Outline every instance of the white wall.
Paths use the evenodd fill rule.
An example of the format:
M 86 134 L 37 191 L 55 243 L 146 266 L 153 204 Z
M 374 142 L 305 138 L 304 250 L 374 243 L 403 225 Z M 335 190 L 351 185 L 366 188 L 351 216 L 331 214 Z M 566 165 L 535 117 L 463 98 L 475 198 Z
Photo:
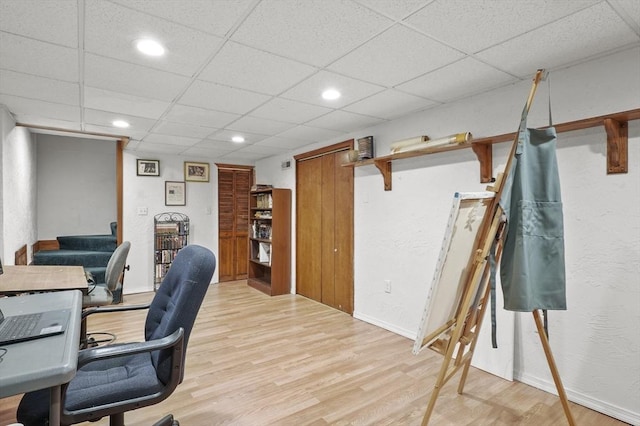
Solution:
M 559 134 L 558 154 L 565 218 L 568 311 L 551 311 L 549 322 L 551 344 L 569 399 L 634 424 L 640 423 L 640 360 L 640 335 L 637 331 L 640 313 L 640 122 L 632 121 L 629 130 L 629 174 L 606 176 L 606 133 L 602 127 Z M 355 168 L 355 316 L 406 336 L 415 336 L 423 310 L 427 286 L 432 277 L 454 191 L 482 191 L 486 185 L 479 183 L 479 163 L 470 149 L 393 162 L 393 190 L 385 193 L 381 175 L 374 166 Z M 518 128 L 519 116 L 532 82 L 523 82 L 445 106 L 435 108 L 300 150 L 304 151 L 354 137 L 373 135 L 378 156 L 385 154 L 392 141 L 424 134 L 433 138 L 469 130 L 477 137 L 513 132 Z M 640 108 L 640 50 L 636 48 L 551 73 L 553 116 L 557 123 Z M 554 387 L 531 316 L 517 313 L 514 376 L 521 381 L 551 391 Z M 256 163 L 258 181 L 265 183 L 281 182 L 283 186 L 295 189 L 295 178 L 284 179 L 278 166 L 289 154 Z M 547 125 L 547 84 L 540 87 L 530 115 L 529 127 Z M 496 173 L 503 169 L 509 147 L 507 143 L 494 146 L 494 168 Z M 384 293 L 384 279 L 392 280 L 392 293 Z
M 68 136 L 37 134 L 37 196 L 38 240 L 51 240 L 62 235 L 111 234 L 110 223 L 117 221 L 116 196 L 116 142 L 112 140 L 91 139 Z
M 1 253 L 4 264 L 13 265 L 15 251 L 27 243 L 28 248 L 28 256 L 31 256 L 31 246 L 36 240 L 36 180 L 35 176 L 36 154 L 36 147 L 32 136 L 29 131 L 21 127 L 15 127 L 15 122 L 4 106 L 0 105 L 0 141 L 2 185 L 0 195 L 2 199 L 0 206 L 0 222 L 2 229 Z
M 125 293 L 133 293 L 153 290 L 154 257 L 153 252 L 154 243 L 153 236 L 154 215 L 165 212 L 177 212 L 186 214 L 190 219 L 190 233 L 188 243 L 202 245 L 212 250 L 218 256 L 217 171 L 214 161 L 199 157 L 198 161 L 210 163 L 210 179 L 209 183 L 199 182 L 186 182 L 186 206 L 165 206 L 164 201 L 165 181 L 184 181 L 184 160 L 191 161 L 195 159 L 163 154 L 142 154 L 125 151 L 123 157 L 123 185 L 124 189 L 123 200 L 123 240 L 132 242 L 131 249 L 128 258 L 130 269 L 126 274 L 124 288 Z M 160 177 L 136 176 L 136 162 L 137 158 L 160 160 Z M 219 273 L 216 269 L 212 282 L 217 282 Z M 147 209 L 147 215 L 139 214 L 139 209 Z

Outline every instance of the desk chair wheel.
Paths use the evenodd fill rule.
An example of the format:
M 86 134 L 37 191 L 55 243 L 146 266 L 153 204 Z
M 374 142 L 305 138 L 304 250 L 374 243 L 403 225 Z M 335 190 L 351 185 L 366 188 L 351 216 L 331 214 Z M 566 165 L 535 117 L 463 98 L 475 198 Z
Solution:
M 160 420 L 152 425 L 153 426 L 179 426 L 179 422 L 178 421 L 174 419 L 173 414 L 172 416 L 171 414 L 164 417 Z

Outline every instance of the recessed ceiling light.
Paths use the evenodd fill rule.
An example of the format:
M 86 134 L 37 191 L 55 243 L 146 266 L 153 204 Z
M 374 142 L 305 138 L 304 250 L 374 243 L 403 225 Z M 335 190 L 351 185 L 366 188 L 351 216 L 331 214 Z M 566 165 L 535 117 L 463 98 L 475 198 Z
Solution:
M 341 94 L 338 90 L 334 89 L 326 89 L 322 94 L 323 99 L 328 100 L 334 100 L 340 98 Z
M 237 143 L 241 143 L 245 141 L 244 137 L 240 136 L 233 136 L 232 139 L 233 142 Z
M 116 120 L 112 122 L 112 125 L 119 128 L 127 128 L 131 125 L 129 123 L 123 120 Z
M 161 56 L 165 53 L 165 49 L 161 44 L 156 41 L 149 39 L 140 39 L 135 42 L 136 48 L 141 52 L 146 55 L 153 56 Z

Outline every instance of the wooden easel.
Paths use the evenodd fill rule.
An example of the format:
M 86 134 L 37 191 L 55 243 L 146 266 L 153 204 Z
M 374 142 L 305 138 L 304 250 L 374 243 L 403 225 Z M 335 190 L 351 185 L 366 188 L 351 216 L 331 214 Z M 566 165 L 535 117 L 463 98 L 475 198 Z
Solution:
M 444 359 L 422 422 L 423 426 L 428 424 L 441 388 L 462 368 L 463 372 L 457 391 L 462 394 L 479 334 L 490 293 L 489 279 L 490 273 L 489 255 L 492 246 L 496 241 L 496 262 L 499 261 L 502 251 L 502 219 L 503 211 L 499 204 L 507 174 L 511 171 L 512 159 L 514 158 L 518 141 L 518 132 L 517 132 L 503 173 L 499 175 L 494 185 L 487 189 L 497 193 L 485 215 L 480 233 L 481 237 L 479 247 L 470 260 L 471 273 L 465 284 L 462 298 L 457 308 L 454 321 L 449 321 L 438 329 L 439 337 L 428 344 L 429 348 L 443 355 Z M 536 309 L 533 316 L 550 369 L 569 425 L 575 425 L 566 396 L 539 313 Z M 538 85 L 546 76 L 545 70 L 537 70 L 525 108 L 529 112 Z

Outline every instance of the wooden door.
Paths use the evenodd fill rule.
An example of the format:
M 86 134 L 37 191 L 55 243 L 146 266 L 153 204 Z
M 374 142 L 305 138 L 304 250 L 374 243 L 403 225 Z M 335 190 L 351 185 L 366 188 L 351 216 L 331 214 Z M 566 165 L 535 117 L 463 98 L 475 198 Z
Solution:
M 353 141 L 348 141 L 327 148 L 326 152 L 318 151 L 296 156 L 297 187 L 296 192 L 297 207 L 296 282 L 297 293 L 351 314 L 353 310 L 353 169 L 341 166 L 347 159 L 347 150 L 352 147 Z
M 248 255 L 249 219 L 249 193 L 252 183 L 253 167 L 245 166 L 222 165 L 218 164 L 218 233 L 219 237 L 217 265 L 218 263 L 219 282 L 247 279 Z

